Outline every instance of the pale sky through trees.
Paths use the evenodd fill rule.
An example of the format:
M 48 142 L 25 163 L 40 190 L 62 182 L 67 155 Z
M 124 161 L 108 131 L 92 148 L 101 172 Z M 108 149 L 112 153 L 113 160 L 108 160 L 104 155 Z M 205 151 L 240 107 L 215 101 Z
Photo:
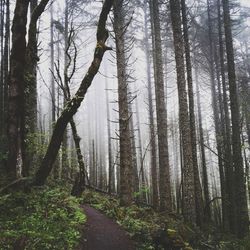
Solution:
M 82 139 L 83 148 L 88 148 L 88 137 L 95 138 L 95 130 L 98 129 L 99 133 L 104 135 L 103 141 L 107 137 L 105 128 L 106 120 L 105 89 L 105 80 L 108 81 L 109 94 L 111 110 L 111 120 L 115 122 L 117 119 L 117 104 L 115 103 L 117 99 L 117 92 L 116 94 L 117 85 L 115 76 L 116 72 L 114 61 L 114 52 L 108 52 L 105 56 L 104 61 L 99 73 L 91 86 L 81 107 L 76 115 L 76 119 Z M 86 10 L 90 11 L 95 16 L 90 20 L 84 16 L 77 17 L 84 22 L 82 30 L 78 34 L 79 39 L 77 42 L 79 46 L 77 63 L 78 67 L 74 83 L 71 89 L 74 92 L 92 57 L 92 52 L 95 45 L 95 26 L 100 5 L 99 2 L 86 7 Z M 134 71 L 132 76 L 137 80 L 131 84 L 131 90 L 136 92 L 139 104 L 140 120 L 142 128 L 143 144 L 147 145 L 149 140 L 147 131 L 148 129 L 148 120 L 146 82 L 146 74 L 145 55 L 143 50 L 135 43 L 133 50 L 132 57 Z M 169 51 L 168 79 L 167 84 L 168 116 L 170 120 L 176 121 L 179 112 L 176 108 L 178 105 L 177 90 L 175 80 L 174 64 L 170 62 L 174 60 L 173 51 Z M 42 74 L 49 87 L 49 67 L 44 65 L 49 65 L 49 54 L 47 54 L 49 42 L 49 12 L 43 14 L 42 23 L 43 30 L 41 44 L 42 59 L 40 62 Z M 201 88 L 202 94 L 202 99 L 203 111 L 205 115 L 204 120 L 204 125 L 213 139 L 213 119 L 211 115 L 211 107 L 210 90 L 208 86 L 208 79 L 206 75 L 202 75 L 201 78 L 203 84 Z M 48 91 L 38 73 L 40 86 L 42 114 L 49 118 L 48 108 L 50 96 Z M 54 19 L 63 21 L 63 16 L 64 0 L 58 0 L 54 2 Z M 250 0 L 241 0 L 242 5 L 250 7 Z M 112 129 L 113 133 L 117 133 L 117 127 L 116 123 L 112 123 Z M 141 38 L 144 36 L 137 31 L 133 36 Z M 114 43 L 111 37 L 108 41 L 114 48 Z M 90 27 L 87 22 L 91 21 Z M 133 32 L 131 27 L 128 28 Z M 107 76 L 106 80 L 104 76 Z

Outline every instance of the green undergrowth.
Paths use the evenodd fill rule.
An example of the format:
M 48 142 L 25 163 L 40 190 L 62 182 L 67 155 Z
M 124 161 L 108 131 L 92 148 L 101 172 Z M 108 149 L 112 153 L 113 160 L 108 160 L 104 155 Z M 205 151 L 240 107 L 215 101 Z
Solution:
M 33 190 L 29 193 L 17 192 L 8 195 L 0 196 L 0 250 L 17 249 L 37 250 L 56 249 L 74 249 L 78 243 L 80 238 L 83 224 L 86 220 L 86 217 L 79 205 L 79 200 L 73 197 L 64 189 L 57 187 L 46 187 L 41 189 Z
M 189 250 L 193 249 L 202 250 L 216 249 L 221 250 L 250 250 L 250 237 L 247 237 L 243 240 L 234 239 L 230 236 L 220 235 L 217 228 L 210 229 L 206 232 L 202 232 L 197 228 L 191 227 L 184 223 L 181 217 L 175 214 L 167 214 L 155 212 L 151 207 L 141 207 L 134 204 L 134 205 L 127 207 L 121 207 L 118 200 L 110 196 L 87 190 L 83 193 L 82 202 L 85 204 L 89 204 L 93 207 L 101 211 L 118 222 L 130 235 L 137 244 L 137 250 L 165 249 L 170 250 Z
M 86 190 L 83 195 L 83 203 L 88 204 L 103 212 L 108 216 L 116 220 L 130 235 L 137 244 L 137 250 L 164 249 L 172 249 L 179 250 L 177 249 L 189 250 L 193 249 L 190 244 L 190 242 L 195 243 L 197 234 L 189 227 L 183 224 L 182 221 L 168 215 L 157 213 L 149 207 L 141 207 L 134 205 L 127 207 L 120 207 L 117 199 L 101 194 Z

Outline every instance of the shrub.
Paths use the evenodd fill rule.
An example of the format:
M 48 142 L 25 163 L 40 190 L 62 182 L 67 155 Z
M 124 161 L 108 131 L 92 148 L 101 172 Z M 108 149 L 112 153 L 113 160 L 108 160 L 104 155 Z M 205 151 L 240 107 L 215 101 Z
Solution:
M 0 249 L 8 250 L 17 247 L 17 249 L 39 250 L 54 249 L 72 249 L 77 245 L 80 235 L 81 225 L 85 222 L 86 218 L 79 206 L 79 202 L 76 198 L 72 197 L 65 191 L 59 188 L 54 188 L 52 189 L 46 188 L 41 190 L 34 190 L 29 193 L 18 192 L 0 197 Z

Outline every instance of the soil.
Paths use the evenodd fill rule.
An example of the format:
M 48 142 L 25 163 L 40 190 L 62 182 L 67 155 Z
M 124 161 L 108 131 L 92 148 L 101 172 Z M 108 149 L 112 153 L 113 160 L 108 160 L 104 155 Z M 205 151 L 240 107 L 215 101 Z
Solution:
M 93 208 L 87 205 L 86 204 L 83 208 L 87 217 L 87 221 L 85 225 L 84 233 L 83 235 L 84 237 L 81 248 L 78 250 L 136 250 L 135 244 L 130 238 L 128 234 L 115 222 L 111 219 L 107 217 L 100 212 Z

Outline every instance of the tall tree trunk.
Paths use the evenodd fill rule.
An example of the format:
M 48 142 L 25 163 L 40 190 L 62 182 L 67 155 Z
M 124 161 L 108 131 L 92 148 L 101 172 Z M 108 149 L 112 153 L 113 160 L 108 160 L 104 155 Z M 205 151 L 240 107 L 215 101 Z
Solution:
M 96 151 L 95 140 L 92 140 L 92 156 L 93 170 L 92 174 L 93 180 L 92 185 L 96 187 L 97 187 L 97 164 L 96 155 Z
M 9 73 L 8 75 L 9 69 L 9 57 L 10 29 L 10 5 L 9 0 L 6 0 L 5 5 L 5 28 L 4 45 L 3 58 L 1 58 L 2 62 L 1 75 L 2 79 L 1 80 L 1 96 L 0 98 L 1 102 L 0 107 L 1 105 L 0 112 L 1 110 L 0 121 L 1 125 L 0 126 L 0 137 L 1 139 L 0 152 L 2 156 L 6 156 L 7 150 L 7 145 L 6 130 L 7 132 L 6 124 L 7 126 L 6 121 L 8 110 L 8 104 L 7 106 L 8 100 L 8 85 Z M 0 184 L 6 181 L 6 175 L 7 171 L 6 166 L 6 159 L 5 157 L 1 157 L 0 162 L 0 168 L 1 176 Z
M 227 161 L 225 164 L 226 183 L 229 196 L 227 197 L 233 197 L 232 184 L 230 176 L 233 176 L 232 155 L 231 138 L 231 134 L 230 117 L 228 104 L 227 87 L 226 79 L 225 74 L 224 50 L 223 41 L 222 22 L 221 13 L 221 8 L 220 0 L 218 0 L 217 5 L 218 19 L 218 23 L 219 45 L 219 51 L 220 65 L 221 77 L 223 97 L 223 101 L 224 121 L 221 122 L 224 124 L 224 130 L 225 130 L 224 134 L 225 152 L 225 156 L 224 156 Z M 227 215 L 223 215 L 223 226 L 226 231 L 229 229 L 228 221 L 229 220 L 224 217 L 227 216 Z M 228 215 L 230 221 L 233 217 Z M 231 223 L 231 228 L 233 228 L 233 223 Z
M 184 165 L 183 168 L 183 211 L 184 219 L 189 222 L 194 224 L 196 221 L 196 211 L 195 194 L 194 171 L 192 157 L 191 133 L 190 128 L 190 122 L 188 112 L 188 105 L 187 96 L 185 75 L 184 54 L 184 45 L 181 26 L 180 4 L 180 0 L 170 0 L 170 7 L 174 41 L 175 59 L 176 63 L 177 81 L 178 88 L 179 106 L 179 117 L 181 140 L 182 140 L 183 160 Z
M 26 41 L 25 39 L 26 33 L 27 16 L 29 1 L 27 0 L 17 0 L 14 15 L 12 27 L 12 48 L 10 58 L 9 88 L 8 99 L 8 122 L 7 126 L 8 146 L 8 156 L 7 160 L 8 176 L 8 180 L 12 181 L 16 179 L 17 171 L 17 160 L 20 148 L 20 144 L 22 136 L 20 134 L 21 121 L 22 121 L 24 114 L 24 77 L 25 63 Z
M 235 220 L 235 211 L 234 213 L 235 207 L 233 196 L 234 198 L 232 187 L 234 185 L 228 186 L 228 183 L 233 183 L 233 169 L 229 168 L 230 167 L 225 168 L 225 163 L 223 159 L 223 133 L 221 125 L 220 114 L 218 107 L 218 103 L 219 101 L 217 97 L 216 90 L 215 72 L 214 63 L 215 59 L 214 57 L 215 53 L 214 51 L 212 26 L 210 2 L 207 0 L 208 27 L 209 31 L 208 35 L 209 37 L 209 65 L 211 86 L 212 104 L 215 127 L 216 142 L 217 144 L 218 159 L 220 178 L 222 200 L 223 222 L 223 226 L 226 230 L 227 221 L 229 220 L 231 228 L 234 228 Z
M 1 0 L 0 3 L 0 52 L 1 50 L 0 59 L 0 139 L 3 140 L 4 134 L 4 116 L 3 118 L 4 112 L 3 113 L 4 107 L 4 15 L 4 4 L 3 0 Z M 2 156 L 3 152 L 3 148 L 1 144 L 0 146 L 0 153 Z M 0 166 L 2 165 L 0 162 Z
M 75 190 L 74 194 L 78 196 L 79 195 L 81 194 L 85 187 L 85 167 L 83 158 L 80 146 L 80 141 L 81 139 L 78 134 L 77 131 L 76 125 L 73 118 L 72 118 L 70 122 L 72 132 L 75 145 L 79 169 L 78 180 L 76 180 Z
M 156 141 L 154 118 L 154 112 L 152 94 L 151 68 L 150 61 L 150 55 L 149 36 L 148 32 L 149 34 L 147 23 L 147 0 L 145 0 L 144 7 L 144 21 L 145 43 L 145 51 L 147 70 L 147 82 L 148 102 L 149 122 L 150 144 L 151 145 L 150 149 L 150 165 L 152 188 L 152 203 L 154 208 L 157 209 L 159 205 L 158 185 L 157 170 L 157 156 Z
M 4 70 L 3 74 L 4 78 L 3 77 L 4 82 L 4 86 L 3 93 L 4 97 L 3 98 L 3 120 L 4 124 L 3 129 L 4 127 L 4 131 L 6 134 L 6 121 L 8 110 L 8 89 L 9 73 L 8 75 L 9 69 L 9 58 L 10 50 L 9 52 L 10 46 L 10 4 L 9 0 L 6 0 L 5 7 L 6 5 L 6 15 L 5 28 L 4 55 Z M 6 144 L 6 137 L 5 139 L 5 146 Z
M 53 2 L 50 8 L 50 59 L 51 83 L 51 111 L 52 123 L 52 127 L 53 127 L 56 121 L 56 108 L 55 87 L 55 83 L 54 74 L 55 76 L 54 67 L 55 58 L 54 43 L 54 22 L 53 11 L 54 13 Z
M 230 15 L 229 4 L 229 0 L 222 0 L 223 5 L 224 17 L 224 24 L 226 44 L 227 60 L 229 85 L 230 101 L 232 124 L 232 140 L 233 156 L 233 160 L 235 172 L 235 199 L 237 206 L 236 214 L 237 224 L 237 235 L 241 238 L 245 236 L 249 231 L 249 220 L 247 203 L 246 194 L 246 183 L 244 175 L 244 171 L 242 154 L 241 149 L 240 124 L 240 117 L 238 99 L 236 81 L 235 67 L 234 54 L 232 32 Z
M 25 115 L 24 119 L 22 123 L 24 134 L 23 142 L 22 147 L 22 158 L 23 162 L 22 173 L 23 176 L 28 176 L 30 171 L 30 166 L 32 163 L 32 158 L 34 155 L 34 135 L 36 127 L 37 117 L 37 93 L 36 86 L 37 88 L 36 77 L 36 70 L 38 58 L 37 51 L 37 22 L 32 15 L 34 11 L 37 6 L 37 2 L 38 1 L 34 0 L 30 2 L 30 15 L 31 21 L 29 26 L 28 37 L 28 42 L 26 52 L 25 79 L 25 87 L 24 85 L 25 91 L 24 90 L 25 98 L 25 104 L 24 109 Z
M 34 149 L 35 139 L 36 141 L 35 134 L 37 127 L 37 72 L 37 63 L 39 60 L 38 56 L 37 39 L 38 30 L 37 29 L 37 23 L 39 18 L 43 12 L 49 0 L 42 0 L 38 5 L 36 0 L 32 0 L 30 3 L 30 21 L 28 35 L 28 41 L 25 58 L 26 57 L 25 71 L 24 74 L 25 82 L 24 89 L 25 87 L 24 96 L 25 94 L 24 113 L 24 117 L 21 126 L 22 126 L 21 131 L 23 131 L 22 148 L 22 158 L 23 162 L 22 173 L 23 176 L 28 176 L 30 171 L 30 166 L 33 165 L 33 161 L 35 153 Z
M 196 85 L 197 100 L 198 116 L 199 132 L 200 148 L 201 155 L 202 175 L 204 192 L 204 198 L 205 202 L 204 211 L 205 219 L 206 221 L 210 221 L 211 217 L 211 211 L 209 201 L 210 203 L 210 196 L 209 192 L 208 179 L 207 168 L 205 151 L 204 144 L 204 138 L 202 120 L 202 115 L 200 97 L 199 85 L 198 74 L 198 70 L 196 67 L 195 71 Z
M 115 191 L 115 179 L 114 175 L 115 171 L 114 166 L 114 162 L 112 148 L 111 130 L 110 117 L 109 98 L 109 96 L 108 91 L 109 91 L 108 87 L 107 78 L 105 79 L 106 97 L 106 102 L 107 120 L 107 126 L 108 144 L 108 193 L 116 192 Z
M 123 0 L 119 0 L 114 2 L 114 25 L 116 48 L 117 65 L 118 81 L 118 95 L 119 117 L 119 131 L 120 153 L 120 199 L 121 205 L 127 205 L 131 204 L 133 199 L 132 194 L 133 165 L 132 158 L 131 136 L 129 122 L 130 118 L 129 113 L 128 100 L 127 77 L 126 66 L 125 43 L 125 38 L 124 38 L 126 26 L 125 23 L 125 15 L 123 6 L 124 2 Z
M 65 18 L 64 23 L 64 88 L 67 88 L 68 82 L 68 56 L 70 43 L 69 38 L 69 15 L 68 10 L 69 12 L 68 5 L 68 0 L 65 0 L 65 4 L 64 17 Z M 64 133 L 62 144 L 62 178 L 66 179 L 67 181 L 69 169 L 68 163 L 69 165 L 68 158 L 68 134 L 67 127 Z M 64 96 L 63 104 L 65 108 L 65 106 L 67 102 L 65 95 Z
M 170 174 L 169 157 L 168 148 L 168 139 L 167 118 L 167 114 L 165 102 L 164 91 L 164 84 L 163 65 L 161 37 L 160 25 L 159 8 L 159 4 L 158 0 L 153 0 L 155 1 L 150 1 L 150 10 L 151 26 L 153 31 L 152 36 L 154 47 L 153 56 L 154 68 L 155 90 L 156 107 L 157 127 L 158 142 L 159 160 L 159 184 L 160 206 L 160 211 L 172 211 L 172 202 L 171 193 Z
M 54 36 L 54 19 L 53 12 L 54 14 L 53 2 L 50 7 L 50 72 L 51 70 L 50 78 L 51 98 L 51 115 L 52 123 L 51 130 L 52 132 L 56 121 L 56 102 L 55 83 L 55 78 L 54 80 L 55 73 L 55 69 L 54 65 L 55 61 L 55 55 Z M 59 162 L 58 155 L 54 164 L 53 173 L 54 180 L 55 178 L 56 180 L 59 176 Z
M 202 226 L 204 218 L 204 207 L 202 195 L 202 190 L 199 176 L 199 172 L 197 158 L 197 146 L 196 125 L 194 107 L 193 81 L 192 74 L 191 56 L 190 49 L 188 29 L 188 23 L 186 9 L 186 5 L 185 0 L 181 0 L 182 18 L 184 38 L 185 50 L 186 67 L 187 73 L 188 92 L 189 106 L 189 114 L 190 122 L 191 136 L 192 150 L 192 154 L 194 173 L 195 193 L 196 213 L 197 225 Z
M 131 142 L 132 157 L 133 165 L 133 191 L 135 192 L 139 192 L 139 177 L 138 173 L 137 158 L 136 143 L 135 138 L 134 127 L 134 123 L 132 107 L 132 103 L 129 103 L 129 113 L 130 119 L 129 123 L 130 129 L 131 136 L 130 134 Z
M 145 190 L 144 188 L 146 187 L 145 176 L 144 164 L 144 160 L 142 144 L 141 132 L 140 121 L 140 117 L 138 103 L 138 99 L 137 97 L 135 101 L 136 107 L 136 116 L 137 130 L 138 138 L 139 156 L 139 175 L 140 187 Z M 146 201 L 146 194 L 147 193 L 143 192 L 142 197 L 143 201 Z

